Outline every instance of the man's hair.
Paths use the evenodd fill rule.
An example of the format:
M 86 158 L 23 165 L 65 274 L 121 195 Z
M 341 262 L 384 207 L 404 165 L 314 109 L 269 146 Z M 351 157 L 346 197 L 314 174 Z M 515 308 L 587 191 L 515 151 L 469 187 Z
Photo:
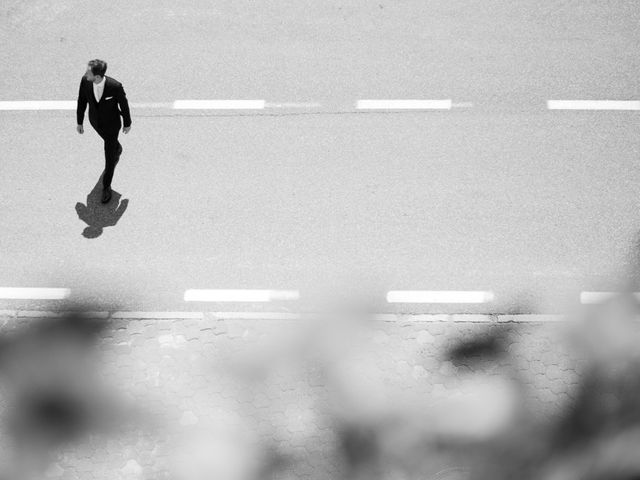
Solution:
M 99 59 L 89 60 L 88 64 L 91 69 L 93 75 L 99 75 L 104 77 L 105 74 L 107 69 L 107 63 L 104 61 Z

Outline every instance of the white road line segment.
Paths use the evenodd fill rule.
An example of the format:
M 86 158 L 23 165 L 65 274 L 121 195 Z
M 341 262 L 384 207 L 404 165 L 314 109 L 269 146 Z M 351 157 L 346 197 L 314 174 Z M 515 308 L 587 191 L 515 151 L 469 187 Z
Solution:
M 22 288 L 4 287 L 0 289 L 0 299 L 28 299 L 51 300 L 56 300 L 68 298 L 72 290 L 64 288 Z
M 175 311 L 171 312 L 156 312 L 134 311 L 119 311 L 113 313 L 111 316 L 112 319 L 203 319 L 204 315 L 203 312 L 179 312 Z
M 580 298 L 581 304 L 595 304 L 603 302 L 623 293 L 624 292 L 595 292 L 585 291 L 580 293 Z M 635 292 L 633 295 L 640 301 L 640 292 Z
M 77 101 L 0 101 L 0 110 L 7 111 L 27 111 L 50 110 L 72 111 L 77 109 Z M 131 108 L 162 108 L 169 109 L 173 108 L 173 103 L 169 102 L 154 102 L 144 103 L 130 102 L 129 104 Z
M 215 289 L 190 289 L 185 291 L 184 296 L 184 301 L 219 302 L 266 302 L 284 300 L 299 300 L 299 292 L 296 290 L 237 290 Z
M 640 101 L 629 101 L 595 100 L 547 100 L 547 108 L 550 110 L 628 110 L 635 111 L 640 110 Z
M 8 111 L 15 110 L 75 110 L 77 106 L 77 101 L 0 101 L 0 110 Z
M 311 102 L 309 103 L 294 103 L 296 102 L 272 103 L 268 102 L 264 104 L 266 108 L 303 108 L 301 109 L 308 108 L 318 108 L 322 106 L 320 103 Z
M 388 303 L 464 303 L 468 304 L 473 303 L 488 303 L 494 300 L 494 296 L 493 292 L 481 291 L 401 291 L 389 291 L 386 297 Z

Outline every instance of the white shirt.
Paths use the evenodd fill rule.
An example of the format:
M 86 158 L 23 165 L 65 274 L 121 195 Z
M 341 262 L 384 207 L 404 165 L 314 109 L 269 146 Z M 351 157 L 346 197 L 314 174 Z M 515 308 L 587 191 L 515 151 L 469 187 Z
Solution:
M 94 95 L 97 101 L 99 102 L 102 96 L 104 89 L 106 77 L 103 77 L 101 82 L 97 84 L 93 82 L 93 87 Z

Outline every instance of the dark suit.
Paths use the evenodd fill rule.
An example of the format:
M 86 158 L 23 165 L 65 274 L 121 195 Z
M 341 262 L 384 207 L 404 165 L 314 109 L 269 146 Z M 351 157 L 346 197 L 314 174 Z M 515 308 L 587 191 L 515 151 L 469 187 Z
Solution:
M 125 127 L 129 127 L 131 123 L 129 107 L 125 92 L 121 83 L 111 77 L 105 76 L 103 92 L 99 102 L 96 101 L 93 88 L 93 83 L 83 76 L 80 84 L 77 105 L 77 124 L 82 126 L 87 103 L 89 107 L 89 120 L 91 125 L 104 140 L 105 162 L 105 173 L 103 179 L 103 187 L 110 187 L 118 157 L 118 153 L 121 146 L 117 139 L 122 124 L 119 116 L 123 117 Z

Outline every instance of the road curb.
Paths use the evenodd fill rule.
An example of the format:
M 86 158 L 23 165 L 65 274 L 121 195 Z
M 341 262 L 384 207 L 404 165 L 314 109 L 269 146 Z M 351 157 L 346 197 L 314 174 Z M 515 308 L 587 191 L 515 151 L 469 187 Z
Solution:
M 314 312 L 298 313 L 276 312 L 212 312 L 170 311 L 164 312 L 142 311 L 98 311 L 94 312 L 79 312 L 80 316 L 88 318 L 96 318 L 126 320 L 149 319 L 161 320 L 166 319 L 170 320 L 181 319 L 228 320 L 297 320 L 322 316 L 322 313 Z M 558 322 L 566 319 L 566 315 L 549 314 L 415 314 L 402 313 L 398 314 L 371 314 L 376 321 L 399 323 L 409 322 L 444 323 L 450 322 L 457 323 L 521 323 Z M 71 313 L 79 313 L 71 311 L 5 310 L 0 310 L 0 318 L 17 319 L 60 318 Z

